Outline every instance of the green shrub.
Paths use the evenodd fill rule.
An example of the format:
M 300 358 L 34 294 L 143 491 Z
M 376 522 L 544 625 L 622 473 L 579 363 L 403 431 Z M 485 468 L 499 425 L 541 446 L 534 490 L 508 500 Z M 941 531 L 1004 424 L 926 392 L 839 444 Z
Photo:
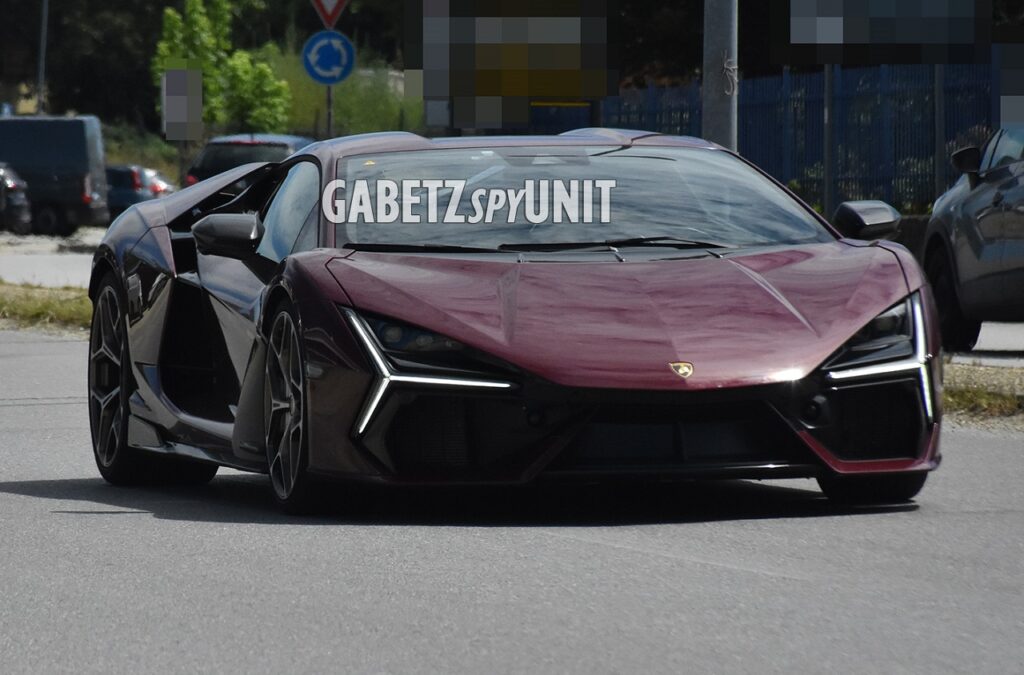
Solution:
M 333 88 L 333 136 L 379 131 L 407 130 L 414 131 L 422 129 L 422 102 L 406 99 L 391 87 L 389 70 L 382 63 L 370 61 L 368 67 L 360 67 L 344 82 Z M 277 77 L 287 81 L 292 95 L 289 116 L 289 124 L 293 132 L 323 137 L 326 132 L 326 88 L 309 78 L 298 54 L 283 54 L 266 51 L 261 54 L 270 65 Z
M 163 140 L 160 136 L 129 125 L 104 125 L 103 130 L 106 160 L 107 164 L 137 164 L 156 169 L 176 181 L 178 172 L 178 156 L 176 147 Z

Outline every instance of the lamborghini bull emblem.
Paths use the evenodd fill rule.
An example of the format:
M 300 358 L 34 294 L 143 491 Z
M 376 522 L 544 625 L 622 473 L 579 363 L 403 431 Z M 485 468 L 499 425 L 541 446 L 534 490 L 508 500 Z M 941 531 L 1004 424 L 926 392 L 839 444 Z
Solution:
M 669 364 L 670 367 L 675 374 L 685 379 L 690 377 L 693 374 L 694 370 L 693 364 L 688 362 L 674 362 Z

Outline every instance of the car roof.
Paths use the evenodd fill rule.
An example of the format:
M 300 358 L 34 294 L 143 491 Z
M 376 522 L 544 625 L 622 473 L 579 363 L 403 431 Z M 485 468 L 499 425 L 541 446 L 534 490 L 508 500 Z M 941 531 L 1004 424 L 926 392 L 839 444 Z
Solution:
M 598 128 L 583 128 L 556 135 L 475 136 L 429 138 L 408 132 L 383 132 L 355 135 L 317 142 L 303 150 L 302 154 L 313 154 L 323 162 L 332 160 L 340 156 L 348 156 L 369 152 L 389 152 L 460 148 L 551 146 L 582 146 L 605 145 L 636 146 L 666 146 L 711 149 L 722 149 L 716 144 L 696 137 L 667 135 L 641 130 Z
M 286 145 L 294 147 L 298 149 L 315 142 L 314 139 L 296 135 L 255 133 L 253 134 L 239 134 L 222 136 L 211 138 L 208 144 L 261 144 Z

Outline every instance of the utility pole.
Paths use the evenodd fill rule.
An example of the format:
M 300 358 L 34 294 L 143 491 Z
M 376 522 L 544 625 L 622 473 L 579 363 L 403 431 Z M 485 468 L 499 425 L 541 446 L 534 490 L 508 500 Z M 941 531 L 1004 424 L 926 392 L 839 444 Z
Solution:
M 48 12 L 48 0 L 42 0 L 42 9 L 38 63 L 37 86 L 37 103 L 36 110 L 37 114 L 42 114 L 44 110 L 45 67 L 47 40 Z
M 702 109 L 702 137 L 732 150 L 737 151 L 738 55 L 737 37 L 738 33 L 738 0 L 705 0 L 704 7 Z

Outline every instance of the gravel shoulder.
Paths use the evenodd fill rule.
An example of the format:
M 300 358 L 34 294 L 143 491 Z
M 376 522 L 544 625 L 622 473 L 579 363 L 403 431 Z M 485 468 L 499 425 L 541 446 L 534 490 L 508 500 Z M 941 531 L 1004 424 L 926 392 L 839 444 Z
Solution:
M 952 363 L 947 363 L 944 367 L 944 384 L 946 388 L 969 389 L 977 389 L 1014 396 L 1024 396 L 1024 368 L 1008 367 L 982 366 Z

